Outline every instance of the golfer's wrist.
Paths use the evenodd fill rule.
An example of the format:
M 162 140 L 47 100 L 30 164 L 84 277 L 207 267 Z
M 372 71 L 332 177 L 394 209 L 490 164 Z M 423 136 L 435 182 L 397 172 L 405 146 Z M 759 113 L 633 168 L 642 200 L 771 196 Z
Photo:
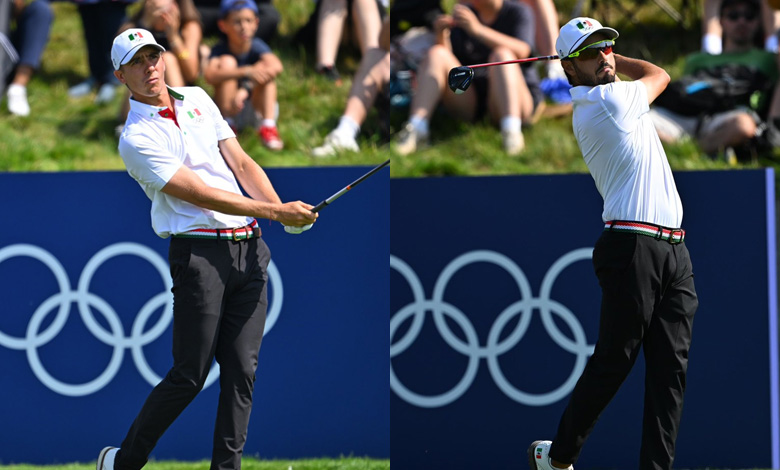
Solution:
M 279 217 L 279 208 L 278 208 L 273 204 L 269 204 L 267 207 L 267 213 L 268 211 L 266 218 L 273 221 L 278 221 Z

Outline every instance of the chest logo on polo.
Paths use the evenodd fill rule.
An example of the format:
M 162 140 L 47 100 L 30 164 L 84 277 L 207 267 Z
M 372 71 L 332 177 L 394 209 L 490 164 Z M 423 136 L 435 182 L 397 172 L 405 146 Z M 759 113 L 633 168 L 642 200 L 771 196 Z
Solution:
M 199 124 L 203 123 L 205 120 L 205 118 L 199 110 L 199 109 L 195 108 L 194 109 L 186 111 L 186 114 L 194 123 Z

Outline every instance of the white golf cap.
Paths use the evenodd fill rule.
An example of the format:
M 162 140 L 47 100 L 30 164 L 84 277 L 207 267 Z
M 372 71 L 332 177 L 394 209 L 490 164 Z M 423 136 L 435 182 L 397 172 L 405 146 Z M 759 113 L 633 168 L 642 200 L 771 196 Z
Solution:
M 608 39 L 615 39 L 620 35 L 615 29 L 602 26 L 602 24 L 595 19 L 584 17 L 579 17 L 571 20 L 560 29 L 560 34 L 556 41 L 556 50 L 560 58 L 565 58 L 579 49 L 589 36 L 596 33 L 604 33 Z
M 147 45 L 155 47 L 164 53 L 165 48 L 158 44 L 151 33 L 144 29 L 134 28 L 126 30 L 121 33 L 114 39 L 111 54 L 112 63 L 115 70 L 119 69 L 121 65 L 125 64 L 130 61 L 138 50 Z

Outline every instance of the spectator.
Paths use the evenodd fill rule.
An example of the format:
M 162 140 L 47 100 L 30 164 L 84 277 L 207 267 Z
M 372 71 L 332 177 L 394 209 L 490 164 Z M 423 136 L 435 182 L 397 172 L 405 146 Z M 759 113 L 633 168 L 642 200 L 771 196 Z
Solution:
M 686 59 L 683 78 L 671 85 L 658 99 L 650 114 L 663 142 L 672 143 L 688 137 L 694 137 L 704 152 L 711 155 L 723 153 L 743 159 L 753 155 L 759 146 L 774 141 L 775 126 L 766 127 L 765 120 L 780 117 L 780 105 L 773 102 L 771 93 L 778 79 L 778 67 L 775 54 L 766 51 L 757 46 L 755 40 L 761 29 L 759 0 L 722 0 L 719 18 L 724 35 L 723 54 L 694 53 Z
M 53 12 L 48 2 L 43 0 L 35 0 L 28 4 L 23 0 L 13 0 L 11 7 L 16 26 L 11 35 L 11 40 L 13 45 L 19 53 L 19 60 L 13 73 L 11 82 L 7 89 L 8 109 L 11 114 L 19 116 L 27 116 L 31 113 L 27 97 L 27 86 L 34 72 L 40 65 L 41 57 L 48 41 L 53 17 Z
M 95 99 L 95 104 L 102 104 L 112 101 L 119 83 L 113 74 L 113 68 L 110 58 L 111 42 L 118 32 L 120 27 L 126 20 L 126 9 L 128 5 L 136 0 L 71 0 L 78 5 L 78 11 L 81 18 L 87 50 L 90 75 L 86 80 L 68 89 L 68 95 L 73 98 L 78 98 L 88 95 L 94 89 L 98 90 Z
M 449 70 L 463 64 L 473 64 L 491 61 L 504 61 L 529 57 L 534 45 L 534 19 L 532 10 L 525 4 L 498 0 L 471 1 L 454 5 L 452 15 L 442 15 L 435 22 L 436 44 L 430 48 L 417 73 L 417 88 L 411 103 L 410 118 L 392 144 L 398 153 L 404 155 L 412 153 L 429 143 L 429 120 L 440 100 L 451 116 L 471 122 L 480 119 L 487 111 L 493 122 L 500 124 L 504 150 L 511 155 L 519 154 L 525 146 L 521 126 L 523 120 L 529 121 L 536 107 L 543 99 L 538 84 L 538 76 L 535 67 L 511 65 L 475 69 L 475 76 L 469 89 L 461 95 L 455 95 L 446 87 Z
M 559 32 L 559 19 L 557 10 L 553 0 L 521 0 L 533 8 L 536 21 L 536 32 L 535 41 L 537 54 L 546 56 L 551 55 L 557 55 L 554 44 Z M 551 79 L 559 79 L 566 80 L 565 74 L 559 61 L 548 61 L 545 65 L 547 77 Z
M 379 47 L 367 50 L 363 57 L 353 80 L 344 113 L 341 117 L 338 126 L 327 135 L 322 146 L 313 149 L 313 155 L 317 157 L 329 156 L 346 151 L 358 152 L 359 148 L 356 139 L 362 124 L 365 120 L 369 110 L 381 90 L 387 86 L 390 76 L 390 32 L 389 17 L 386 16 L 383 20 L 379 41 Z
M 560 27 L 558 13 L 553 0 L 521 0 L 533 8 L 536 21 L 536 42 L 535 55 L 544 56 L 558 55 L 554 45 Z M 545 96 L 557 103 L 571 103 L 571 96 L 569 92 L 571 87 L 559 60 L 549 60 L 544 63 L 545 77 L 541 81 L 540 86 Z
M 379 31 L 381 27 L 382 16 L 380 12 L 383 7 L 375 0 L 320 0 L 321 5 L 319 10 L 317 36 L 317 61 L 316 68 L 317 72 L 340 84 L 340 78 L 335 64 L 347 14 L 348 5 L 352 14 L 354 28 L 362 55 L 368 50 L 378 47 Z
M 711 54 L 720 54 L 723 50 L 723 43 L 722 38 L 723 32 L 719 16 L 720 0 L 703 0 L 702 27 L 702 51 Z M 776 53 L 778 50 L 778 29 L 780 29 L 780 12 L 775 11 L 780 5 L 777 0 L 761 0 L 761 10 L 762 24 L 764 33 L 763 38 L 763 45 L 767 51 Z
M 382 18 L 389 2 L 385 0 L 316 0 L 315 8 L 306 25 L 296 33 L 295 40 L 315 49 L 316 61 L 315 68 L 318 73 L 331 80 L 339 86 L 342 82 L 336 66 L 336 61 L 342 40 L 345 24 L 350 20 L 354 27 L 354 33 L 362 55 L 368 50 L 377 47 Z
M 255 36 L 270 44 L 276 36 L 281 17 L 279 12 L 274 6 L 271 0 L 257 0 L 259 24 Z M 220 0 L 194 0 L 195 6 L 200 13 L 203 29 L 203 35 L 206 37 L 217 36 L 222 34 L 218 27 L 217 22 L 221 17 Z
M 220 30 L 226 35 L 226 39 L 217 44 L 212 50 L 203 78 L 215 88 L 215 101 L 226 120 L 235 128 L 244 127 L 245 123 L 237 123 L 237 117 L 246 106 L 250 106 L 261 123 L 257 132 L 263 144 L 271 150 L 282 150 L 283 143 L 279 135 L 276 122 L 277 91 L 276 78 L 283 70 L 282 63 L 265 42 L 254 36 L 258 25 L 258 10 L 254 0 L 222 0 L 222 17 L 218 23 Z

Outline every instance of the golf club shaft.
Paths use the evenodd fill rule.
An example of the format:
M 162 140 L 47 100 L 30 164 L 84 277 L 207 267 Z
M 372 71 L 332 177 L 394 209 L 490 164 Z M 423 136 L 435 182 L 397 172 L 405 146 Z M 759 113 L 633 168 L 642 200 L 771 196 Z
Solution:
M 555 60 L 560 58 L 556 55 L 552 55 L 550 56 L 546 56 L 534 57 L 522 59 L 518 59 L 507 61 L 487 63 L 472 65 L 466 65 L 466 67 L 471 68 L 476 68 L 509 64 L 532 62 L 543 60 Z
M 390 158 L 388 160 L 377 166 L 336 193 L 331 196 L 318 204 L 311 210 L 312 213 L 316 213 L 340 197 L 348 191 L 375 173 L 390 163 Z

